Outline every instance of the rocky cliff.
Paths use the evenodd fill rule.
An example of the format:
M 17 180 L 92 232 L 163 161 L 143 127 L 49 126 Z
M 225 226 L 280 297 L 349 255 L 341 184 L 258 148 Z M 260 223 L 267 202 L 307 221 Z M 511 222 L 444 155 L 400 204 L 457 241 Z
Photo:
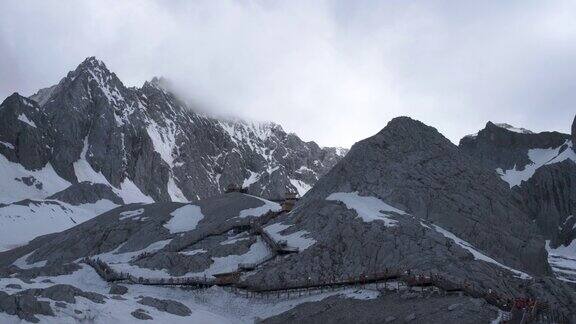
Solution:
M 460 141 L 460 147 L 463 152 L 495 172 L 508 184 L 513 192 L 518 195 L 527 214 L 532 218 L 542 234 L 549 241 L 548 248 L 549 260 L 558 276 L 571 281 L 575 281 L 576 257 L 572 252 L 576 246 L 574 225 L 576 210 L 576 157 L 572 135 L 555 132 L 529 133 L 520 133 L 488 123 L 477 135 L 467 136 Z M 574 134 L 574 122 L 572 126 Z

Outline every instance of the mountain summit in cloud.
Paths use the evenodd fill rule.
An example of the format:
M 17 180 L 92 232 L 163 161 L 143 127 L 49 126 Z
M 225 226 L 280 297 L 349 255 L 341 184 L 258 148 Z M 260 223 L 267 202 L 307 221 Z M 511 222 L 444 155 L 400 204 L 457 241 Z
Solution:
M 287 190 L 303 194 L 341 157 L 340 150 L 320 147 L 313 142 L 305 143 L 293 134 L 287 134 L 276 124 L 225 120 L 220 120 L 196 113 L 169 91 L 167 80 L 156 78 L 139 88 L 127 88 L 114 73 L 110 72 L 104 63 L 94 57 L 89 57 L 57 84 L 32 96 L 32 100 L 20 97 L 9 98 L 4 103 L 2 113 L 5 121 L 28 118 L 34 127 L 16 121 L 2 128 L 0 138 L 5 144 L 1 149 L 11 161 L 32 169 L 41 169 L 48 165 L 52 166 L 56 176 L 70 183 L 85 181 L 108 184 L 128 201 L 137 201 L 144 197 L 157 201 L 174 201 L 198 199 L 222 192 L 230 182 L 245 186 L 252 193 L 275 199 L 282 197 Z M 17 131 L 25 127 L 23 134 Z M 34 153 L 18 154 L 23 151 Z

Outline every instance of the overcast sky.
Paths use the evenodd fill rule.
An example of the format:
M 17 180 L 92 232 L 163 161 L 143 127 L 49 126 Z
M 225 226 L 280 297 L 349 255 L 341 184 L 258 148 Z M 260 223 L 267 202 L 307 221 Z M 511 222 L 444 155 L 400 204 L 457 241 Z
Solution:
M 348 146 L 379 131 L 394 116 L 407 115 L 434 126 L 455 143 L 464 135 L 474 133 L 488 121 L 505 122 L 537 131 L 552 130 L 568 132 L 576 110 L 576 2 L 572 1 L 266 1 L 47 1 L 5 0 L 0 5 L 0 98 L 16 92 L 29 96 L 39 88 L 54 84 L 88 56 L 97 56 L 129 86 L 138 85 L 156 75 L 166 76 L 199 106 L 219 114 L 231 114 L 250 119 L 275 121 L 306 140 L 314 140 L 323 145 Z

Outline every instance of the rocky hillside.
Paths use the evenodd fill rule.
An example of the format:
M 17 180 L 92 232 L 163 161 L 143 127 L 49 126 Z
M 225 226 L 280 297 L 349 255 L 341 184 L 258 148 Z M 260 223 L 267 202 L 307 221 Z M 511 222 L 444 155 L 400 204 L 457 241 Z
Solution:
M 387 267 L 409 267 L 428 271 L 437 270 L 472 280 L 475 272 L 497 271 L 507 273 L 511 276 L 526 277 L 526 273 L 541 275 L 549 273 L 543 239 L 508 188 L 497 176 L 464 154 L 433 128 L 405 117 L 393 120 L 379 133 L 354 145 L 346 157 L 335 166 L 304 198 L 300 205 L 282 224 L 290 228 L 287 233 L 300 232 L 316 242 L 303 252 L 276 264 L 267 271 L 260 271 L 255 278 L 269 282 L 297 275 L 296 269 L 315 275 L 377 272 Z
M 576 281 L 576 228 L 576 177 L 576 150 L 573 139 L 576 135 L 573 122 L 571 135 L 554 132 L 531 133 L 519 132 L 500 127 L 490 122 L 477 135 L 464 137 L 459 144 L 462 151 L 497 173 L 521 199 L 528 215 L 534 220 L 543 236 L 550 241 L 549 246 L 550 261 L 557 273 L 567 280 Z
M 100 61 L 92 57 L 87 59 L 54 86 L 40 91 L 28 99 L 16 93 L 6 99 L 0 107 L 0 151 L 3 161 L 2 202 L 12 202 L 27 198 L 44 198 L 75 183 L 87 181 L 109 185 L 125 203 L 137 201 L 181 201 L 205 198 L 221 192 L 230 183 L 247 186 L 250 193 L 274 199 L 279 198 L 288 190 L 304 193 L 345 154 L 345 149 L 321 148 L 313 142 L 304 142 L 295 135 L 284 132 L 280 126 L 272 123 L 256 123 L 216 119 L 196 113 L 169 91 L 164 81 L 156 78 L 139 88 L 128 88 Z M 15 169 L 26 175 L 14 180 Z

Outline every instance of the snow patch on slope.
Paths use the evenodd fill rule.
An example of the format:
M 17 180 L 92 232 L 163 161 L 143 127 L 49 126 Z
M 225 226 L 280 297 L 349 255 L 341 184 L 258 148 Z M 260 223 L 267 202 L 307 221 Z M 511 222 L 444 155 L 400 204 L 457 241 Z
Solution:
M 250 170 L 247 171 L 250 173 L 250 174 L 248 178 L 244 179 L 242 186 L 243 188 L 247 188 L 248 187 L 252 184 L 256 182 L 260 179 L 260 174 L 257 173 Z
M 6 147 L 13 150 L 16 148 L 10 143 L 2 141 L 0 141 L 0 145 L 1 144 Z
M 13 204 L 6 206 L 0 208 L 0 251 L 8 250 L 24 244 L 38 236 L 62 231 L 77 225 L 113 208 L 118 206 L 109 200 L 100 200 L 93 204 L 86 204 L 75 206 L 55 200 L 48 200 L 46 201 L 33 201 L 25 205 Z
M 294 247 L 298 248 L 300 252 L 306 249 L 316 243 L 316 240 L 307 237 L 310 233 L 304 230 L 302 230 L 289 234 L 281 234 L 281 232 L 292 226 L 293 225 L 287 225 L 280 223 L 276 223 L 263 228 L 275 241 L 285 241 L 289 247 Z
M 480 252 L 471 244 L 461 239 L 452 233 L 432 223 L 433 228 L 439 233 L 455 242 L 458 245 L 472 254 L 476 260 L 479 260 L 494 264 L 500 267 L 510 271 L 514 273 L 519 278 L 527 280 L 532 278 L 531 276 L 525 273 L 504 265 L 484 254 Z M 427 227 L 429 226 L 423 225 Z
M 503 170 L 499 167 L 496 171 L 504 181 L 508 182 L 511 188 L 520 185 L 523 181 L 527 181 L 533 176 L 537 169 L 543 166 L 560 162 L 569 159 L 576 162 L 576 154 L 572 148 L 573 145 L 571 141 L 567 141 L 564 145 L 568 146 L 564 151 L 560 153 L 561 146 L 556 148 L 540 149 L 541 148 L 528 150 L 528 158 L 530 159 L 531 163 L 525 166 L 523 170 L 518 170 L 516 166 L 512 169 L 508 170 Z
M 149 120 L 149 124 L 147 127 L 147 131 L 149 136 L 152 141 L 154 149 L 168 165 L 171 169 L 173 167 L 174 163 L 173 151 L 176 145 L 174 127 L 173 123 L 166 125 L 169 127 L 160 127 L 157 123 L 152 120 Z
M 21 113 L 18 117 L 18 121 L 19 120 L 27 124 L 32 127 L 36 128 L 37 127 L 35 123 L 29 119 L 27 117 L 25 114 Z
M 38 199 L 45 198 L 70 186 L 70 183 L 60 177 L 49 163 L 40 170 L 27 170 L 20 164 L 9 161 L 4 155 L 0 154 L 0 172 L 3 180 L 0 184 L 0 203 L 9 203 L 26 199 Z M 38 186 L 33 185 L 31 186 L 26 185 L 21 179 L 31 177 L 35 178 L 35 182 Z
M 290 183 L 295 187 L 300 197 L 304 196 L 312 187 L 306 183 L 300 180 L 294 179 L 289 179 Z
M 242 218 L 249 217 L 257 217 L 261 216 L 270 211 L 272 211 L 276 212 L 281 210 L 281 206 L 277 203 L 258 197 L 254 196 L 250 196 L 256 198 L 264 202 L 264 205 L 258 207 L 241 210 L 238 217 Z
M 256 242 L 251 245 L 249 251 L 240 255 L 230 255 L 222 257 L 212 257 L 213 262 L 207 270 L 201 272 L 189 274 L 190 275 L 200 277 L 205 275 L 210 276 L 220 273 L 228 273 L 237 270 L 240 263 L 258 263 L 266 259 L 270 253 L 265 243 L 258 236 Z
M 172 201 L 177 202 L 186 202 L 188 201 L 183 193 L 180 189 L 175 182 L 173 175 L 170 175 L 168 179 L 167 190 L 169 194 Z
M 548 260 L 557 278 L 561 280 L 576 283 L 576 240 L 574 240 L 567 246 L 562 245 L 554 249 L 550 247 L 550 242 L 548 239 L 546 242 L 546 249 L 548 253 Z
M 380 220 L 384 222 L 385 226 L 396 226 L 397 221 L 391 218 L 394 214 L 407 215 L 404 211 L 393 207 L 387 204 L 378 198 L 369 196 L 361 196 L 356 192 L 339 192 L 337 193 L 333 193 L 326 198 L 326 200 L 343 202 L 348 209 L 353 209 L 364 222 L 371 222 L 376 220 Z
M 172 218 L 163 226 L 169 230 L 171 234 L 184 232 L 194 230 L 198 224 L 204 217 L 199 206 L 194 205 L 186 205 L 177 209 L 171 213 Z
M 534 134 L 534 132 L 524 128 L 518 128 L 513 126 L 509 124 L 503 123 L 496 123 L 495 125 L 498 127 L 508 130 L 512 132 L 524 134 Z

